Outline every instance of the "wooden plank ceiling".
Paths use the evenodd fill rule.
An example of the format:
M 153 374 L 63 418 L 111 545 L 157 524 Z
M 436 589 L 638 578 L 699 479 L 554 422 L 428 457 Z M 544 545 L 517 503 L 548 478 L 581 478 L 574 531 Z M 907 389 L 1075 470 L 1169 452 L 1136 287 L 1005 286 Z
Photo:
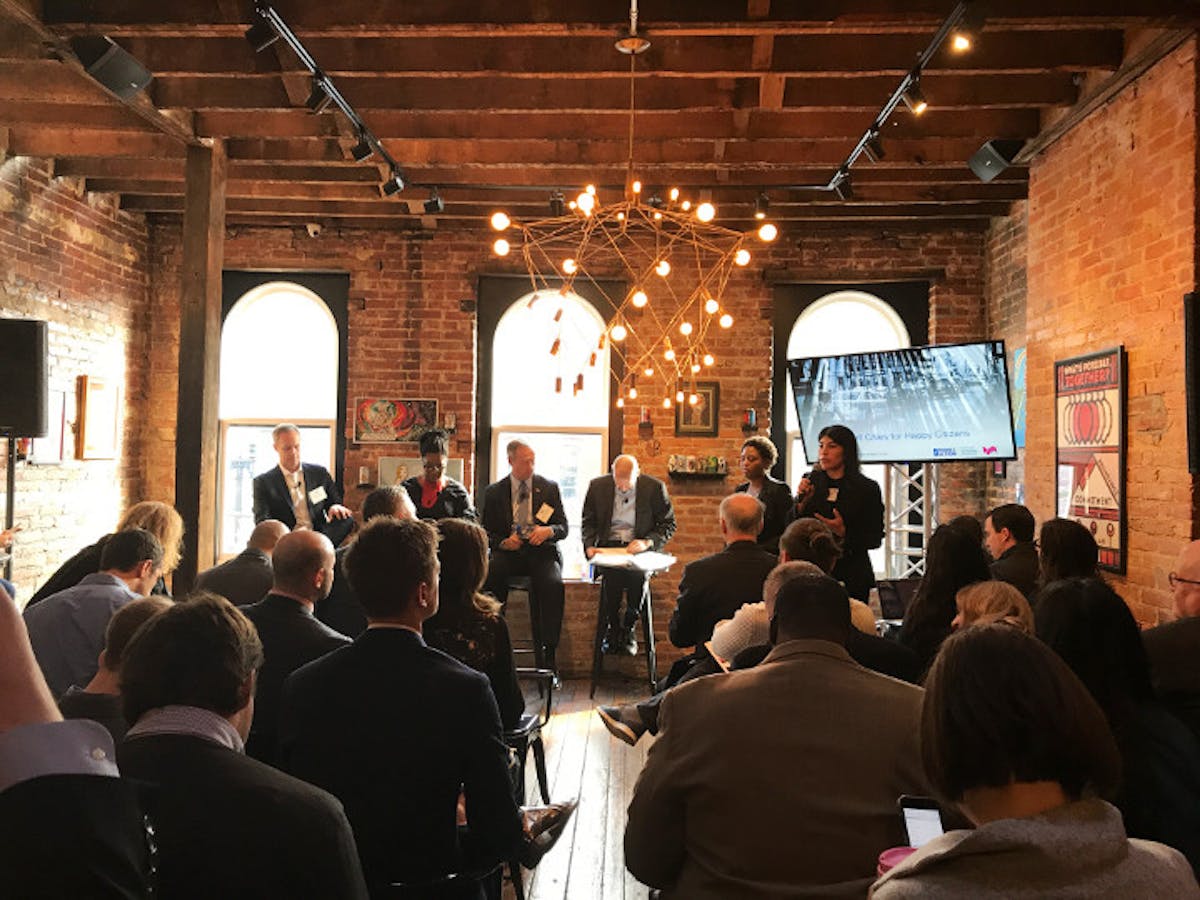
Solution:
M 350 158 L 356 135 L 338 111 L 313 115 L 303 105 L 311 84 L 307 72 L 282 41 L 257 54 L 242 35 L 255 20 L 252 3 L 241 0 L 0 0 L 0 124 L 7 154 L 54 158 L 57 174 L 83 178 L 88 190 L 118 193 L 125 208 L 174 217 L 182 212 L 185 142 L 210 137 L 225 139 L 229 155 L 228 220 L 234 222 L 345 224 L 413 228 L 482 221 L 500 205 L 516 216 L 543 216 L 554 189 L 571 197 L 589 182 L 614 199 L 624 182 L 629 149 L 629 62 L 612 45 L 629 20 L 623 0 L 446 0 L 436 3 L 382 3 L 375 0 L 279 0 L 275 8 L 401 167 L 409 187 L 395 197 L 380 196 L 385 167 Z M 781 223 L 915 220 L 978 226 L 1026 195 L 1027 169 L 1016 165 L 989 185 L 974 178 L 965 161 L 989 138 L 1031 140 L 1121 69 L 1135 49 L 1161 34 L 1195 25 L 1198 0 L 1010 0 L 996 4 L 975 50 L 959 56 L 943 49 L 927 67 L 921 84 L 931 109 L 919 118 L 900 105 L 883 131 L 884 159 L 854 164 L 852 198 L 788 187 L 827 182 L 952 8 L 953 0 L 652 0 L 641 5 L 639 28 L 652 45 L 638 60 L 634 155 L 638 174 L 655 193 L 676 184 L 693 197 L 710 190 L 723 225 L 747 227 L 760 190 L 770 195 L 770 217 Z M 71 37 L 105 33 L 155 74 L 145 94 L 128 107 L 94 84 L 65 50 Z M 423 202 L 435 185 L 446 205 L 442 215 L 423 216 Z

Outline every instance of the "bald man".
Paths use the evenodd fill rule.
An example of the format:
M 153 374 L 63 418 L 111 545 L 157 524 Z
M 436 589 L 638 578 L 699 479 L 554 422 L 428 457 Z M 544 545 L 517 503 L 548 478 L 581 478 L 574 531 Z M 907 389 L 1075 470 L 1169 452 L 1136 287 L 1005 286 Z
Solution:
M 1172 588 L 1176 620 L 1143 632 L 1143 640 L 1151 665 L 1156 695 L 1200 737 L 1200 541 L 1193 541 L 1183 548 L 1168 579 Z
M 248 605 L 262 599 L 271 589 L 273 582 L 271 555 L 277 543 L 290 529 L 279 520 L 267 519 L 255 526 L 244 550 L 239 555 L 201 573 L 197 577 L 196 588 L 223 596 L 235 605 Z
M 273 588 L 261 601 L 245 607 L 243 611 L 256 627 L 263 647 L 264 662 L 258 673 L 253 720 L 245 751 L 251 756 L 272 766 L 276 762 L 278 709 L 284 680 L 296 669 L 350 642 L 349 638 L 330 628 L 314 617 L 314 604 L 328 596 L 333 584 L 335 557 L 333 545 L 325 535 L 310 529 L 290 533 L 280 538 L 273 552 Z
M 640 473 L 637 458 L 623 453 L 614 459 L 611 474 L 592 479 L 587 489 L 582 512 L 582 540 L 587 558 L 592 559 L 600 548 L 621 548 L 632 554 L 649 550 L 660 551 L 676 531 L 674 511 L 664 483 L 657 479 Z M 600 571 L 602 577 L 601 598 L 601 614 L 608 620 L 603 652 L 637 654 L 637 643 L 633 630 L 639 618 L 646 574 L 638 570 L 603 566 Z M 627 598 L 624 620 L 620 615 L 622 595 Z

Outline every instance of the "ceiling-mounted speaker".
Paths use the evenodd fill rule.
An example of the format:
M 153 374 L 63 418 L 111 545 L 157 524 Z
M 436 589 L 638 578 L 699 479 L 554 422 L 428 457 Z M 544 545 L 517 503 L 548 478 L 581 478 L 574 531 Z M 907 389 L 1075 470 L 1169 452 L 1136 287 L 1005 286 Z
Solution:
M 984 144 L 969 160 L 969 166 L 973 173 L 983 182 L 990 182 L 1011 165 L 1013 161 L 1024 145 L 1024 140 L 992 140 Z
M 128 101 L 147 86 L 153 77 L 152 73 L 126 51 L 105 35 L 86 35 L 72 38 L 70 42 L 73 50 L 88 73 L 103 86 L 124 101 Z

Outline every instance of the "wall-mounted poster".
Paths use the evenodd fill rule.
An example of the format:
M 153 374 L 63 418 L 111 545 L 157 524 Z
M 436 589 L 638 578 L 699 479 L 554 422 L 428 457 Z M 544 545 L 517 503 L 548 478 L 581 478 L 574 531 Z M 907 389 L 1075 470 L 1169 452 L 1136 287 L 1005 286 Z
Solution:
M 360 398 L 355 400 L 354 431 L 354 442 L 360 443 L 377 442 L 417 442 L 424 433 L 437 427 L 437 401 L 376 398 Z
M 685 389 L 685 400 L 675 405 L 675 436 L 716 436 L 718 432 L 719 400 L 719 382 L 696 382 L 689 391 Z M 695 403 L 689 402 L 692 394 L 697 398 Z
M 1126 568 L 1125 458 L 1126 385 L 1124 348 L 1119 347 L 1055 363 L 1057 514 L 1078 521 L 1089 529 L 1098 544 L 1101 568 L 1123 574 Z
M 77 379 L 78 400 L 77 405 L 78 419 L 76 429 L 76 455 L 79 460 L 116 459 L 120 408 L 120 391 L 116 380 L 96 376 L 80 375 Z
M 1011 371 L 1011 399 L 1015 447 L 1022 450 L 1025 446 L 1026 416 L 1026 379 L 1027 347 L 1022 347 L 1014 348 Z

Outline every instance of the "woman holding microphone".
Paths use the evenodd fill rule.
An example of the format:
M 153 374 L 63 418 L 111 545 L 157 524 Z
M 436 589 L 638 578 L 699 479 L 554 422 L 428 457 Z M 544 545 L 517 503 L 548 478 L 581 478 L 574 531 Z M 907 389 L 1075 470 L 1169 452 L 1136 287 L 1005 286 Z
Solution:
M 883 504 L 878 484 L 861 473 L 856 435 L 844 425 L 829 425 L 819 432 L 818 465 L 800 481 L 796 498 L 796 517 L 812 516 L 824 522 L 843 541 L 844 553 L 831 574 L 844 584 L 850 596 L 866 602 L 871 588 L 876 584 L 868 551 L 881 545 L 883 534 Z

